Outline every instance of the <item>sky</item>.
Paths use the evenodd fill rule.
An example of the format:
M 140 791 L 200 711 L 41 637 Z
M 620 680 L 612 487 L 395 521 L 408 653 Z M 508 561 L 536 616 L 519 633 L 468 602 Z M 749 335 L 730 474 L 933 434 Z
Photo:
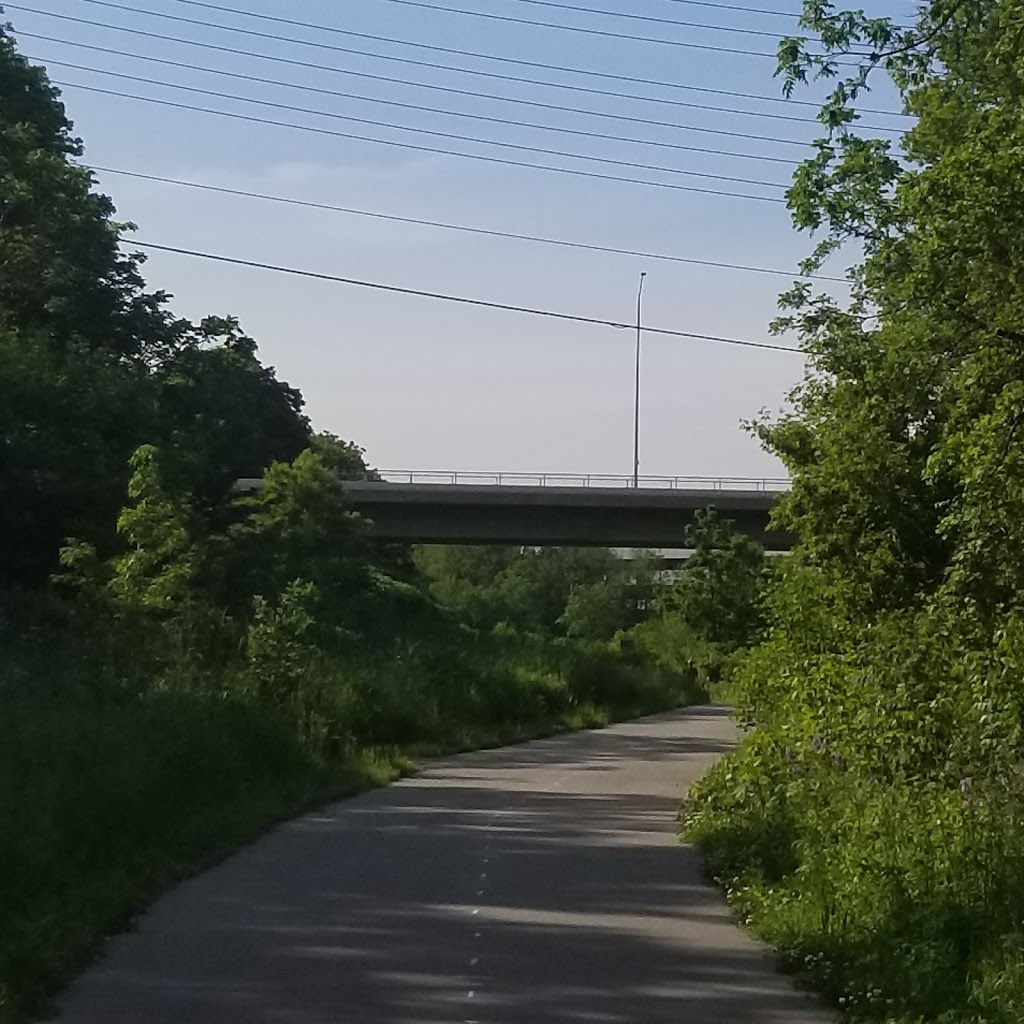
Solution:
M 27 0 L 4 7 L 23 54 L 46 66 L 86 147 L 85 158 L 123 219 L 138 226 L 125 237 L 338 276 L 626 323 L 635 323 L 638 276 L 644 271 L 643 321 L 651 327 L 776 343 L 767 329 L 789 277 L 475 235 L 190 188 L 110 172 L 125 171 L 333 206 L 684 258 L 792 271 L 814 243 L 791 227 L 782 188 L 819 131 L 812 106 L 782 103 L 771 56 L 698 49 L 684 43 L 771 54 L 778 36 L 795 31 L 795 18 L 668 0 L 421 0 L 432 7 L 395 0 L 210 0 L 243 14 L 179 0 Z M 635 332 L 533 317 L 152 252 L 144 269 L 150 287 L 170 292 L 179 316 L 236 315 L 281 379 L 302 390 L 314 426 L 359 443 L 372 464 L 383 469 L 630 474 L 633 466 Z M 778 412 L 803 371 L 800 355 L 648 333 L 641 338 L 640 471 L 641 475 L 776 478 L 785 471 L 741 426 L 764 410 Z M 555 172 L 396 146 L 391 142 L 662 183 L 655 185 Z M 654 38 L 648 42 L 487 19 L 479 13 Z M 767 11 L 794 12 L 797 0 L 735 0 Z M 412 64 L 408 60 L 535 80 L 539 85 Z M 302 126 L 273 125 L 188 109 L 183 104 Z M 687 175 L 587 160 L 584 156 L 693 172 Z M 881 111 L 896 108 L 884 89 L 868 101 Z M 869 123 L 898 129 L 900 118 L 873 113 Z M 912 5 L 896 0 L 886 12 L 908 17 Z M 674 87 L 636 84 L 607 76 L 656 80 Z M 692 23 L 678 26 L 638 20 L 637 16 Z M 489 140 L 491 144 L 442 137 L 439 132 Z M 471 51 L 487 57 L 467 57 L 426 47 Z M 747 93 L 764 99 L 730 97 L 705 90 Z M 570 12 L 558 3 L 610 13 Z M 507 124 L 514 119 L 556 130 Z

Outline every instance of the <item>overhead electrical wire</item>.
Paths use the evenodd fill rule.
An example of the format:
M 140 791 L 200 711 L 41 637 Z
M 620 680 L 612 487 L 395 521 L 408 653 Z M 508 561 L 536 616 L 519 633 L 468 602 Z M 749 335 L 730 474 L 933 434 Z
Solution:
M 754 8 L 738 5 L 719 2 L 715 0 L 664 0 L 664 2 L 714 9 L 732 11 L 747 14 L 755 14 L 795 19 L 800 16 L 800 11 L 782 11 L 775 9 Z M 596 11 L 596 9 L 588 8 L 577 8 L 581 10 L 587 10 Z M 906 0 L 906 2 L 916 2 L 916 0 Z
M 677 19 L 622 11 L 618 11 L 566 3 L 555 0 L 510 0 L 510 2 L 580 14 L 591 15 L 645 23 L 686 28 L 696 27 L 778 38 L 778 32 L 749 30 L 725 25 L 700 25 Z M 795 21 L 800 14 L 783 15 Z M 765 13 L 740 8 L 746 13 Z M 718 6 L 722 9 L 733 9 L 724 5 L 710 5 Z
M 302 61 L 231 47 L 179 38 L 174 36 L 94 23 L 126 33 L 167 42 L 172 42 L 216 52 L 256 58 L 276 63 L 376 81 L 479 99 L 483 99 L 553 111 L 562 114 L 578 114 L 609 120 L 740 138 L 751 140 L 804 147 L 806 143 L 800 140 L 710 128 L 651 118 L 647 118 L 507 96 L 416 81 Z M 158 62 L 188 68 L 190 65 L 108 47 L 38 33 L 18 31 L 19 38 L 32 39 L 113 55 Z M 677 100 L 679 106 L 707 111 L 777 119 L 809 124 L 821 124 L 816 119 L 757 112 Z M 225 71 L 201 68 L 210 72 L 227 75 Z M 295 88 L 311 89 L 307 86 L 291 85 Z M 878 129 L 894 132 L 898 129 Z
M 94 172 L 183 187 L 220 194 L 252 199 L 409 225 L 420 226 L 481 236 L 640 258 L 657 261 L 700 266 L 710 268 L 793 278 L 805 278 L 847 284 L 846 278 L 816 274 L 808 275 L 793 271 L 678 256 L 526 234 L 358 209 L 265 193 L 104 166 L 89 165 L 88 169 Z
M 235 26 L 222 26 L 164 12 L 143 10 L 110 0 L 79 0 L 79 2 L 107 8 L 121 10 L 137 15 L 141 14 L 153 17 L 198 25 L 204 29 L 217 28 L 254 34 L 254 30 L 241 29 Z M 777 59 L 777 52 L 755 51 L 673 39 L 671 45 L 682 48 L 745 56 L 765 57 Z M 172 0 L 208 10 L 214 10 L 246 17 L 253 17 L 287 23 L 286 19 L 255 14 L 241 9 L 195 0 Z M 384 37 L 349 30 L 317 25 L 316 29 L 353 37 L 374 39 L 378 41 L 393 42 L 402 45 L 413 45 L 440 50 L 445 48 L 424 44 L 413 44 L 400 40 L 389 40 Z M 330 48 L 327 44 L 313 43 L 293 39 L 288 41 Z M 835 64 L 860 67 L 856 61 L 848 62 L 836 59 Z M 420 0 L 394 0 L 392 1 L 419 5 Z M 493 15 L 500 20 L 517 20 L 503 16 Z M 9 4 L 10 9 L 19 9 L 17 5 Z M 534 23 L 539 27 L 545 27 L 544 23 Z M 592 30 L 594 34 L 604 34 L 596 31 Z M 428 4 L 421 4 L 427 7 L 434 7 Z M 280 38 L 272 36 L 267 38 Z
M 471 17 L 536 28 L 542 28 L 613 39 L 648 44 L 688 47 L 693 46 L 688 41 L 640 35 L 618 31 L 557 23 L 450 6 L 446 4 L 429 3 L 424 0 L 377 0 L 383 2 L 459 16 Z M 763 38 L 778 39 L 778 33 L 770 31 L 664 19 L 664 23 L 682 28 L 736 33 Z M 776 58 L 778 53 L 760 51 L 736 50 L 746 55 Z M 545 2 L 544 6 L 561 8 L 566 5 Z M 193 4 L 198 0 L 176 0 L 176 2 Z
M 711 110 L 817 124 L 817 118 L 736 110 L 654 96 L 641 96 L 588 86 L 578 86 L 401 57 L 311 40 L 298 39 L 236 26 L 218 25 L 164 12 L 142 11 L 106 0 L 81 0 L 132 13 L 143 13 L 155 18 L 267 40 L 430 69 L 581 93 L 666 105 Z M 505 64 L 661 88 L 711 94 L 820 109 L 819 103 L 683 84 L 525 60 L 372 34 L 261 14 L 218 5 L 200 4 L 212 9 L 261 20 L 333 34 Z M 138 36 L 208 47 L 212 45 L 120 25 L 43 10 L 16 3 L 4 3 L 5 8 Z M 356 74 L 346 69 L 309 63 L 224 47 L 213 47 L 223 51 L 290 63 L 340 74 Z M 908 114 L 863 107 L 863 112 L 906 118 Z M 860 125 L 870 131 L 893 132 L 900 130 L 892 127 Z M 420 83 L 406 83 L 428 88 Z
M 392 140 L 384 140 L 368 136 L 265 118 L 139 95 L 72 82 L 63 82 L 55 80 L 53 84 L 66 88 L 75 88 L 99 94 L 178 109 L 209 114 L 245 122 L 285 128 L 327 136 L 348 139 L 415 151 L 462 158 L 508 166 L 512 166 L 599 180 L 619 182 L 680 191 L 782 204 L 784 199 L 688 185 L 600 173 L 581 169 L 560 167 L 480 154 L 472 154 L 448 149 Z
M 150 39 L 178 43 L 211 51 L 255 58 L 284 65 L 412 87 L 542 109 L 564 114 L 569 113 L 625 122 L 749 140 L 804 147 L 806 141 L 680 123 L 518 98 L 508 97 L 484 92 L 431 84 L 325 65 L 172 36 L 124 27 L 86 21 L 84 23 Z M 739 110 L 689 102 L 666 100 L 671 105 L 695 109 L 785 120 L 809 124 L 820 124 L 815 119 Z M 149 59 L 141 55 L 36 33 L 18 32 L 19 38 L 29 38 L 107 53 Z M 899 129 L 879 127 L 875 130 L 895 133 Z M 590 92 L 570 86 L 553 86 L 577 91 Z M 512 79 L 537 84 L 528 79 Z M 663 102 L 652 98 L 651 102 Z
M 667 40 L 654 37 L 645 37 L 608 30 L 589 29 L 484 12 L 440 6 L 417 0 L 386 0 L 389 2 L 446 13 L 535 27 L 559 30 L 626 41 L 658 44 L 663 43 L 676 47 L 767 58 L 775 58 L 778 54 L 768 51 L 758 51 L 678 40 Z M 247 11 L 201 0 L 171 0 L 187 6 L 241 15 L 250 15 Z M 134 13 L 177 18 L 178 16 L 126 7 L 111 0 L 79 0 L 79 2 L 105 7 L 130 10 Z M 337 30 L 349 34 L 346 30 Z
M 351 286 L 465 305 L 513 312 L 546 318 L 597 326 L 634 330 L 637 325 L 627 323 L 548 310 L 400 286 L 251 260 L 149 242 L 137 239 L 128 239 L 126 243 L 147 249 L 278 273 L 344 284 Z M 649 334 L 712 342 L 721 344 L 801 354 L 797 347 L 664 328 L 644 326 L 643 330 Z
M 539 28 L 640 43 L 703 50 L 749 56 L 778 59 L 778 51 L 760 51 L 692 42 L 687 40 L 672 39 L 563 24 L 425 2 L 425 0 L 380 0 L 385 2 L 447 14 L 477 18 L 535 28 Z M 779 39 L 776 32 L 690 22 L 675 22 L 678 26 L 701 30 L 730 32 Z M 844 50 L 843 55 L 855 57 L 871 57 L 871 51 Z M 192 4 L 199 6 L 210 6 L 198 0 L 173 0 L 173 2 Z M 857 61 L 845 61 L 837 58 L 833 62 L 839 65 L 857 67 Z M 99 2 L 99 0 L 86 0 L 86 2 Z
M 669 19 L 653 16 L 582 6 L 549 0 L 509 0 L 512 2 L 591 15 L 594 15 L 681 27 L 696 27 L 763 35 L 768 35 L 778 39 L 778 32 L 756 32 L 723 25 L 697 25 L 676 19 Z M 758 14 L 783 17 L 795 21 L 800 18 L 802 12 L 781 12 L 694 0 L 677 0 L 680 2 L 723 10 L 727 10 L 750 14 Z M 906 25 L 896 25 L 897 28 L 906 28 Z
M 179 3 L 224 13 L 335 34 L 354 36 L 384 42 L 525 66 L 605 78 L 621 81 L 688 91 L 695 91 L 734 97 L 820 108 L 820 103 L 782 97 L 766 96 L 720 89 L 704 86 L 693 86 L 659 80 L 628 76 L 529 61 L 402 40 L 359 33 L 324 24 L 284 18 L 213 3 L 208 0 L 174 0 Z M 910 116 L 902 113 L 862 107 L 864 112 L 895 116 Z M 691 0 L 676 0 L 676 2 L 691 2 Z M 106 0 L 90 0 L 99 3 Z
M 626 144 L 646 146 L 725 157 L 783 164 L 794 169 L 799 162 L 790 158 L 729 151 L 650 139 L 640 139 L 497 117 L 378 98 L 283 81 L 120 51 L 69 42 L 70 45 L 177 68 L 245 81 L 382 105 L 491 123 Z M 103 74 L 115 73 L 83 65 L 27 54 L 28 59 L 47 65 Z M 318 111 L 324 116 L 335 116 Z
M 118 79 L 137 82 L 256 106 L 302 113 L 425 136 L 538 154 L 599 163 L 611 166 L 742 184 L 784 190 L 788 188 L 787 184 L 662 166 L 598 156 L 594 156 L 517 143 L 509 143 L 456 133 L 436 131 L 301 107 L 174 83 L 169 83 L 154 79 L 97 69 L 87 69 L 91 72 Z M 245 116 L 248 120 L 386 145 L 440 152 L 438 149 L 300 125 Z M 124 96 L 131 99 L 162 103 L 208 113 L 227 115 L 225 111 L 213 110 L 146 97 L 124 94 L 71 82 L 71 87 L 90 89 L 95 92 Z M 444 151 L 448 155 L 514 164 L 520 166 L 542 166 L 481 155 Z M 644 180 L 643 184 L 661 187 L 685 188 L 681 185 Z M 569 173 L 593 174 L 581 170 L 565 169 Z M 558 168 L 544 167 L 550 171 Z

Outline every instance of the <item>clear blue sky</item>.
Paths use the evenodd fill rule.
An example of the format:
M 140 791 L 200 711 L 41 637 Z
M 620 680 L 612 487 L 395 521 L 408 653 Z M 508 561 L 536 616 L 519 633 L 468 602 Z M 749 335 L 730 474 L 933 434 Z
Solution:
M 50 68 L 92 164 L 361 209 L 702 259 L 792 269 L 812 243 L 792 230 L 784 205 L 508 167 L 228 119 L 85 91 L 88 85 L 346 132 L 729 191 L 781 197 L 781 190 L 502 150 L 181 92 L 181 85 L 423 129 L 784 184 L 788 164 L 597 140 L 379 105 L 380 98 L 634 138 L 798 160 L 816 127 L 764 115 L 812 116 L 810 108 L 614 82 L 452 56 L 206 10 L 174 0 L 126 0 L 122 10 L 82 0 L 25 0 L 25 7 L 87 20 L 89 25 L 9 7 L 21 49 Z M 461 307 L 158 254 L 146 264 L 149 284 L 174 293 L 174 310 L 194 319 L 208 313 L 237 315 L 281 378 L 301 388 L 314 424 L 361 443 L 375 465 L 391 468 L 630 473 L 632 460 L 633 335 L 625 332 Z M 764 341 L 784 278 L 457 234 L 100 174 L 102 186 L 146 240 L 363 279 L 623 321 L 634 319 L 637 275 L 646 270 L 644 322 L 676 329 Z M 647 335 L 641 377 L 641 473 L 776 476 L 780 469 L 739 427 L 762 408 L 778 409 L 802 369 L 799 356 Z M 588 36 L 410 7 L 390 0 L 223 0 L 230 7 L 362 33 L 693 86 L 779 96 L 772 58 Z M 741 49 L 774 52 L 774 38 L 571 13 L 516 0 L 426 0 L 444 6 Z M 752 111 L 742 115 L 497 81 L 302 45 L 285 37 L 464 67 Z M 563 0 L 578 6 L 783 34 L 796 23 L 786 18 L 708 8 L 670 0 Z M 398 79 L 671 122 L 681 127 L 662 128 L 426 90 Z M 98 22 L 328 66 L 315 70 L 119 32 Z M 143 55 L 252 76 L 256 82 L 148 63 Z M 168 85 L 144 84 L 60 66 L 57 61 L 160 80 Z M 792 140 L 761 142 L 684 130 L 686 125 Z M 268 79 L 366 96 L 351 100 L 269 84 Z M 752 6 L 795 11 L 795 0 L 747 0 Z M 195 19 L 198 26 L 148 16 L 144 11 Z M 891 96 L 875 95 L 870 105 L 890 109 Z M 123 51 L 123 55 L 89 51 L 81 43 Z M 896 119 L 873 116 L 873 124 L 899 125 Z M 345 73 L 383 75 L 385 83 Z M 240 35 L 241 27 L 276 38 Z

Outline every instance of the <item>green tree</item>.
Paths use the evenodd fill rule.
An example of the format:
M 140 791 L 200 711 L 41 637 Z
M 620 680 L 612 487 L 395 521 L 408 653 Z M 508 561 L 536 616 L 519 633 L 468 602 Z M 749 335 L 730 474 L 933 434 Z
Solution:
M 80 342 L 62 343 L 40 330 L 0 328 L 0 512 L 0 585 L 40 583 L 55 568 L 58 549 L 68 536 L 86 537 L 108 548 L 115 542 L 114 526 L 128 476 L 128 458 L 144 432 L 139 425 L 154 422 L 155 397 L 145 366 L 120 360 Z
M 314 434 L 309 446 L 321 460 L 323 464 L 342 480 L 365 479 L 380 481 L 379 475 L 366 464 L 365 457 L 365 450 L 354 443 L 340 438 L 332 433 L 324 431 Z
M 494 546 L 425 546 L 417 550 L 416 561 L 429 579 L 432 596 L 460 617 L 483 629 L 503 623 L 524 631 L 550 636 L 567 634 L 590 639 L 610 639 L 614 633 L 634 625 L 650 605 L 654 566 L 643 558 L 632 562 L 617 558 L 608 548 L 521 548 Z
M 679 617 L 691 633 L 727 653 L 748 645 L 754 640 L 761 623 L 761 594 L 765 578 L 765 554 L 760 544 L 735 530 L 712 510 L 698 511 L 694 524 L 687 527 L 684 537 L 684 546 L 692 551 L 675 581 L 664 593 L 661 599 L 662 614 Z
M 1024 726 L 1024 348 L 1024 233 L 1024 4 L 1019 0 L 935 0 L 919 7 L 915 25 L 904 27 L 809 0 L 800 21 L 817 40 L 783 40 L 779 68 L 788 89 L 814 77 L 836 81 L 820 116 L 827 133 L 797 173 L 788 197 L 795 224 L 820 238 L 804 269 L 814 271 L 835 253 L 856 253 L 848 301 L 839 301 L 802 282 L 783 296 L 779 327 L 797 331 L 808 358 L 806 375 L 793 394 L 793 413 L 755 428 L 792 471 L 793 488 L 777 516 L 801 541 L 769 587 L 764 639 L 741 666 L 743 700 L 758 730 L 697 792 L 689 819 L 765 932 L 787 945 L 856 1019 L 984 1024 L 1017 1020 L 1024 1004 L 1022 851 Z M 912 120 L 898 142 L 868 138 L 859 124 L 858 108 L 874 78 L 886 73 Z
M 576 582 L 572 586 L 560 621 L 568 636 L 597 641 L 609 640 L 617 634 L 630 629 L 649 617 L 656 604 L 658 567 L 654 556 L 637 552 L 630 558 L 617 558 L 606 566 L 605 575 L 600 579 Z
M 128 548 L 113 560 L 110 587 L 122 602 L 155 611 L 176 612 L 193 597 L 200 557 L 193 514 L 187 499 L 167 488 L 161 475 L 156 448 L 143 445 L 132 457 L 131 464 L 134 471 L 128 486 L 129 503 L 119 515 L 117 527 Z
M 478 627 L 489 628 L 506 619 L 509 613 L 507 602 L 501 594 L 499 582 L 523 554 L 522 549 L 506 546 L 423 545 L 415 549 L 414 556 L 417 565 L 429 582 L 429 590 L 436 600 L 464 621 Z
M 235 520 L 222 534 L 211 538 L 212 554 L 206 585 L 219 604 L 242 613 L 257 595 L 273 602 L 295 581 L 304 581 L 319 601 L 318 622 L 327 627 L 356 619 L 359 601 L 374 586 L 364 521 L 348 507 L 342 483 L 312 450 L 306 449 L 290 463 L 274 463 L 265 473 L 261 490 L 235 499 L 233 512 Z
M 169 456 L 180 486 L 188 488 L 208 503 L 219 503 L 240 478 L 259 478 L 272 462 L 290 462 L 312 442 L 308 421 L 301 411 L 304 403 L 300 392 L 277 380 L 274 370 L 258 361 L 256 342 L 242 332 L 235 318 L 208 317 L 196 328 L 185 330 L 179 344 L 154 368 L 159 416 L 160 445 Z
M 49 82 L 43 69 L 31 66 L 16 50 L 12 37 L 0 26 L 0 235 L 0 327 L 36 330 L 67 343 L 78 341 L 122 355 L 152 354 L 176 341 L 177 324 L 163 309 L 163 294 L 146 294 L 139 270 L 143 256 L 120 254 L 119 244 L 124 225 L 113 221 L 114 207 L 108 198 L 93 191 L 93 173 L 70 162 L 84 151 L 59 100 L 59 92 Z
M 112 201 L 94 191 L 92 173 L 72 162 L 83 150 L 43 69 L 31 66 L 16 50 L 10 35 L 0 27 L 0 332 L 0 499 L 0 586 L 42 584 L 56 567 L 58 549 L 68 536 L 78 536 L 110 553 L 118 543 L 113 527 L 130 474 L 129 457 L 141 445 L 154 444 L 162 451 L 162 471 L 172 489 L 192 491 L 209 511 L 238 477 L 259 476 L 274 461 L 289 462 L 311 442 L 299 392 L 282 383 L 256 358 L 256 347 L 232 318 L 209 318 L 197 326 L 175 318 L 166 310 L 166 294 L 146 292 L 140 272 L 142 256 L 120 254 L 123 225 L 115 222 Z
M 808 2 L 802 22 L 825 42 L 822 56 L 798 38 L 782 42 L 780 68 L 788 86 L 813 77 L 841 77 L 821 115 L 829 134 L 798 172 L 788 198 L 797 226 L 823 235 L 807 270 L 853 241 L 865 258 L 850 274 L 852 299 L 844 306 L 802 284 L 783 296 L 784 314 L 777 326 L 798 331 L 808 356 L 808 374 L 793 394 L 794 414 L 756 429 L 787 464 L 795 482 L 779 518 L 802 539 L 796 562 L 779 585 L 801 588 L 791 599 L 780 593 L 774 606 L 797 620 L 772 615 L 773 642 L 759 661 L 760 693 L 776 709 L 796 664 L 830 682 L 831 700 L 822 703 L 820 691 L 804 690 L 793 711 L 812 735 L 821 730 L 826 707 L 849 717 L 860 708 L 867 747 L 888 734 L 873 727 L 899 707 L 915 707 L 917 737 L 904 736 L 908 748 L 919 749 L 921 735 L 933 735 L 921 768 L 943 759 L 952 773 L 979 756 L 986 723 L 1019 721 L 1021 697 L 995 652 L 1006 651 L 1006 629 L 1015 629 L 1024 581 L 1024 487 L 1017 485 L 1024 467 L 1024 392 L 1020 351 L 1024 293 L 1019 280 L 1024 174 L 1017 156 L 1024 137 L 1020 82 L 1024 61 L 1019 41 L 1024 5 L 987 2 L 936 2 L 922 8 L 917 24 L 909 28 Z M 885 70 L 899 91 L 905 111 L 917 117 L 896 146 L 857 133 L 857 107 L 873 75 Z M 930 661 L 949 666 L 939 681 L 919 666 L 885 660 L 895 636 L 913 636 L 933 650 Z

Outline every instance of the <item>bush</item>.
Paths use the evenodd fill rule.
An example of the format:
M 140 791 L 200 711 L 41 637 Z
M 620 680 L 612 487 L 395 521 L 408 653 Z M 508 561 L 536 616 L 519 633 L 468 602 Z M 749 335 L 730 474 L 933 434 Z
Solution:
M 759 934 L 782 950 L 790 966 L 831 996 L 857 1020 L 905 1024 L 986 1024 L 1016 1020 L 1024 1003 L 1024 973 L 1020 969 L 1024 937 L 1024 786 L 1018 777 L 956 783 L 887 782 L 843 770 L 826 748 L 801 755 L 758 733 L 696 788 L 684 810 L 684 832 L 704 847 L 733 904 Z
M 392 776 L 392 767 L 369 758 L 327 761 L 310 752 L 289 718 L 269 705 L 229 695 L 166 691 L 102 694 L 42 676 L 23 679 L 8 660 L 0 684 L 0 864 L 0 1020 L 12 1020 L 33 1006 L 38 996 L 82 961 L 99 936 L 118 930 L 169 884 L 257 833 L 269 823 L 309 805 Z

